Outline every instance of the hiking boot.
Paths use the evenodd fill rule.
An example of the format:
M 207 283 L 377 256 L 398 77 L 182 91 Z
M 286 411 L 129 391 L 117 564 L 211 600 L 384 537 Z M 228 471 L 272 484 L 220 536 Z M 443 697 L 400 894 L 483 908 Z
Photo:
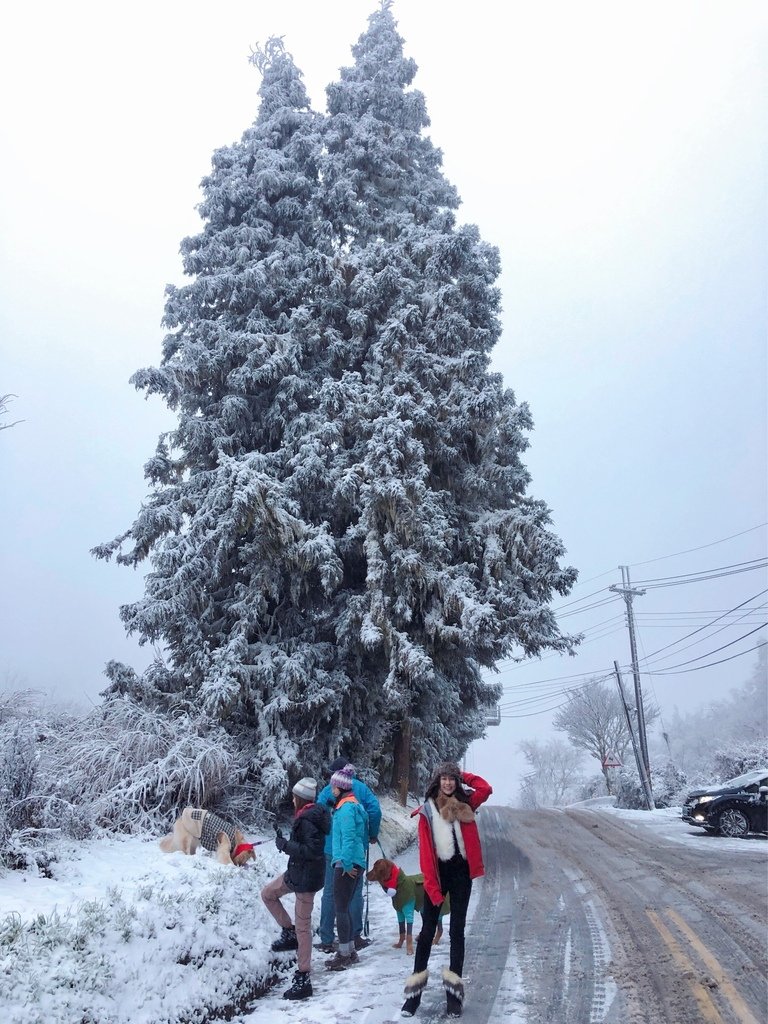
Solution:
M 325 964 L 326 969 L 332 971 L 341 971 L 346 969 L 350 966 L 359 962 L 359 958 L 354 950 L 350 954 L 345 955 L 338 951 L 334 958 Z
M 294 951 L 298 949 L 298 942 L 294 926 L 282 929 L 280 937 L 272 943 L 271 948 L 272 952 L 277 952 Z
M 302 1000 L 311 997 L 313 993 L 309 972 L 295 972 L 292 984 L 283 994 L 282 998 L 290 1000 Z
M 371 943 L 371 939 L 364 937 L 361 935 L 357 935 L 354 939 L 354 947 L 357 951 L 367 948 Z
M 321 942 L 314 945 L 314 949 L 315 949 L 325 954 L 329 954 L 337 952 L 337 946 L 334 942 L 328 943 Z

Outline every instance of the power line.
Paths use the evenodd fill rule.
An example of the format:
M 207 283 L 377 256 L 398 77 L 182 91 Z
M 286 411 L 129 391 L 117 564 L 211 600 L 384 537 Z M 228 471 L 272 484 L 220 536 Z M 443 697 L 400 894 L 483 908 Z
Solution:
M 649 658 L 653 658 L 661 652 L 679 644 L 719 621 L 724 615 L 733 613 L 768 592 L 768 587 L 743 602 L 704 625 L 676 641 L 651 653 L 645 660 L 647 662 Z
M 565 613 L 565 614 L 556 616 L 559 621 L 563 619 L 577 615 L 595 608 L 602 607 L 618 599 L 614 596 L 610 596 L 601 601 L 595 602 L 580 609 L 575 609 Z
M 520 714 L 506 714 L 502 713 L 499 717 L 507 719 L 516 719 L 521 718 L 534 717 L 538 715 L 545 714 L 558 709 L 569 702 L 564 701 L 550 708 L 546 708 L 539 711 Z
M 727 541 L 750 533 L 768 526 L 768 523 L 763 523 L 756 526 L 713 542 L 665 556 L 661 556 L 641 562 L 631 564 L 631 567 L 636 567 L 694 552 L 718 545 Z
M 712 578 L 766 567 L 768 563 L 764 557 L 706 570 L 702 570 L 692 573 L 635 581 L 635 586 L 642 585 L 648 587 L 668 586 L 686 582 L 698 582 L 692 577 Z
M 653 674 L 662 674 L 667 671 L 671 671 L 713 655 L 732 646 L 768 625 L 768 621 L 762 623 L 754 629 L 746 633 L 732 641 L 712 651 L 674 666 L 670 666 L 669 668 L 658 673 L 650 673 Z
M 751 648 L 724 659 L 709 663 L 705 665 L 690 669 L 685 669 L 680 672 L 669 670 L 665 670 L 653 672 L 647 672 L 643 674 L 662 676 L 669 674 L 687 674 L 691 672 L 698 671 L 734 660 L 761 648 L 767 646 L 765 641 Z
M 578 599 L 571 601 L 552 609 L 556 613 L 562 609 L 589 599 L 599 594 L 604 593 L 606 588 L 600 588 L 599 590 Z M 601 575 L 607 575 L 606 573 Z
M 663 556 L 659 556 L 643 561 L 635 563 L 630 563 L 630 567 L 637 567 L 695 552 L 724 543 L 728 541 L 766 527 L 768 523 L 762 523 L 755 526 L 712 542 L 688 549 Z M 614 567 L 585 580 L 581 580 L 574 585 L 574 590 L 611 574 L 615 571 Z

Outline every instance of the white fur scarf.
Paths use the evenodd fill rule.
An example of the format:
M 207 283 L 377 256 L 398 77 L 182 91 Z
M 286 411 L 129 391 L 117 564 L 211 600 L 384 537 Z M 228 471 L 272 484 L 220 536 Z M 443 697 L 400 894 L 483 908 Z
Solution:
M 461 822 L 474 820 L 474 813 L 469 805 L 465 804 L 453 797 L 446 797 L 440 794 L 435 801 L 431 800 L 433 811 L 431 818 L 431 822 L 435 848 L 439 860 L 448 861 L 454 856 L 457 848 L 461 856 L 466 860 L 466 851 L 463 836 L 461 830 Z

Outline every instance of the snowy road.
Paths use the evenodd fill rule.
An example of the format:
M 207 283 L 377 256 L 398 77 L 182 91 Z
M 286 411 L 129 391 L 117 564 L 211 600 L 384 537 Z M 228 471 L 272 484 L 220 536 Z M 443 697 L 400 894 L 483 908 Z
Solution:
M 517 1011 L 528 1024 L 700 1024 L 761 1024 L 766 1018 L 766 842 L 760 838 L 742 841 L 738 850 L 681 825 L 689 842 L 673 841 L 609 814 L 586 810 L 522 812 L 491 808 L 483 821 L 486 847 L 494 860 L 506 857 L 515 893 L 513 936 L 524 993 L 522 1009 L 518 998 L 510 1003 L 507 1020 Z M 499 962 L 504 952 L 494 933 L 506 931 L 507 905 L 499 898 L 499 925 L 491 917 L 474 927 L 487 929 L 490 959 Z M 467 1001 L 466 1021 L 502 1020 L 503 1007 L 498 999 L 488 1015 L 485 986 L 478 997 Z

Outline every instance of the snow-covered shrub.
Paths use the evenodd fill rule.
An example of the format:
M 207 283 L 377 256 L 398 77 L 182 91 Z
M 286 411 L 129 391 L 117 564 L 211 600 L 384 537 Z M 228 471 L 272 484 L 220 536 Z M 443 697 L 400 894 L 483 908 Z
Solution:
M 140 1021 L 164 1024 L 199 1024 L 230 1019 L 245 1010 L 273 981 L 276 971 L 268 940 L 274 936 L 274 924 L 260 898 L 260 890 L 273 872 L 272 861 L 242 870 L 218 866 L 212 858 L 184 858 L 177 871 L 167 875 L 149 870 L 146 883 L 133 893 L 108 888 L 103 898 L 90 900 L 23 921 L 17 913 L 0 919 L 0 1005 L 3 1009 L 2 1020 L 22 1024 L 130 1024 Z M 138 857 L 147 857 L 145 850 L 137 848 Z
M 678 806 L 682 805 L 684 796 L 690 787 L 686 774 L 670 761 L 667 761 L 652 767 L 652 785 L 655 805 L 659 808 Z
M 647 805 L 643 788 L 636 769 L 625 766 L 616 770 L 615 783 L 616 807 L 627 809 L 646 809 Z
M 580 786 L 578 800 L 586 800 L 595 798 L 605 796 L 607 792 L 606 782 L 603 774 L 597 774 L 583 780 Z
M 43 695 L 30 691 L 0 694 L 0 864 L 17 870 L 35 866 L 46 875 L 54 857 L 48 846 L 52 838 L 85 838 L 93 832 L 92 816 L 87 808 L 79 807 L 61 795 L 58 775 L 60 768 L 52 764 L 52 754 L 62 735 L 66 734 L 78 717 L 46 703 Z
M 234 740 L 219 727 L 211 725 L 205 717 L 180 713 L 174 716 L 162 715 L 120 697 L 108 700 L 80 721 L 72 722 L 67 733 L 59 737 L 51 765 L 61 779 L 60 794 L 74 804 L 90 804 L 97 824 L 122 831 L 151 830 L 186 804 L 209 807 L 224 805 L 230 787 L 242 781 L 245 772 Z
M 750 771 L 762 769 L 768 767 L 768 739 L 758 741 L 738 743 L 716 750 L 713 757 L 713 768 L 715 781 L 724 782 Z
M 655 806 L 661 808 L 681 805 L 683 796 L 689 787 L 686 775 L 673 763 L 667 761 L 651 765 L 651 782 Z M 616 806 L 627 809 L 646 809 L 647 805 L 643 788 L 636 768 L 625 766 L 617 770 L 616 795 Z

